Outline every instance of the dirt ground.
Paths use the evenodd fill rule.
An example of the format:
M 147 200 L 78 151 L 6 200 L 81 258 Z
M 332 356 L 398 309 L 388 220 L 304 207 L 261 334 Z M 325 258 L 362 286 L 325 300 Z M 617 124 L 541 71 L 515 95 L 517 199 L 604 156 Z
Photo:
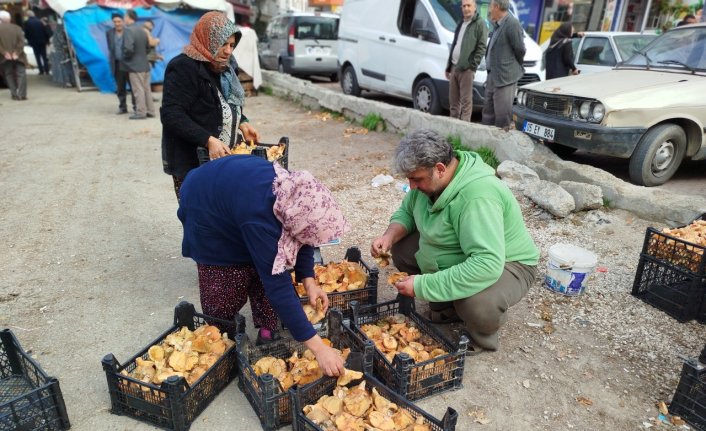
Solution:
M 195 263 L 180 256 L 181 227 L 175 215 L 177 206 L 170 177 L 162 173 L 160 147 L 161 126 L 159 120 L 129 121 L 126 116 L 116 116 L 116 96 L 57 88 L 35 74 L 29 78 L 29 102 L 11 102 L 8 90 L 0 90 L 0 123 L 4 156 L 0 160 L 0 227 L 5 249 L 0 256 L 0 328 L 10 328 L 48 373 L 59 378 L 73 430 L 144 430 L 153 428 L 130 418 L 112 415 L 101 358 L 109 352 L 124 361 L 171 325 L 174 306 L 183 299 L 199 305 Z M 601 271 L 592 276 L 585 296 L 567 300 L 542 287 L 540 277 L 526 298 L 511 310 L 508 324 L 502 329 L 500 351 L 467 358 L 462 389 L 423 400 L 418 405 L 439 418 L 449 406 L 459 411 L 458 430 L 668 429 L 677 427 L 657 423 L 655 402 L 670 400 L 682 368 L 678 355 L 696 356 L 703 346 L 706 330 L 696 322 L 681 324 L 629 295 L 646 227 L 655 223 L 635 218 L 627 212 L 605 210 L 556 220 L 520 197 L 527 224 L 542 252 L 540 276 L 545 272 L 547 248 L 563 240 L 590 248 L 598 254 Z M 339 246 L 323 249 L 325 260 L 340 260 L 348 246 L 359 246 L 367 260 L 370 241 L 384 230 L 389 216 L 404 195 L 392 186 L 372 188 L 369 179 L 389 169 L 389 157 L 400 137 L 389 133 L 358 134 L 352 125 L 276 98 L 262 95 L 247 99 L 245 111 L 267 142 L 276 142 L 281 135 L 290 137 L 290 169 L 309 169 L 335 192 L 354 228 Z M 192 430 L 258 429 L 260 423 L 234 381 L 193 423 Z M 380 299 L 391 299 L 394 293 L 381 281 Z M 248 333 L 254 334 L 247 305 Z

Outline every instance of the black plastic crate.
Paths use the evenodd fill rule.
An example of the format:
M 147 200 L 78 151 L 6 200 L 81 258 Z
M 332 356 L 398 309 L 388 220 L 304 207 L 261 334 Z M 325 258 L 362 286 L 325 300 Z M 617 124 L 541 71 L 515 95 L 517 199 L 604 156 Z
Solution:
M 642 254 L 650 256 L 689 272 L 698 276 L 702 276 L 706 275 L 706 246 L 701 246 L 670 235 L 651 227 L 647 229 L 645 240 L 643 246 Z M 693 221 L 706 220 L 706 214 L 703 214 Z
M 426 319 L 416 312 L 414 299 L 399 294 L 397 299 L 375 305 L 363 306 L 352 304 L 353 316 L 351 323 L 352 328 L 362 339 L 368 340 L 360 328 L 365 324 L 374 324 L 384 318 L 397 314 L 402 314 L 415 324 L 422 334 L 429 336 L 440 344 L 447 353 L 427 361 L 417 363 L 406 353 L 397 353 L 392 362 L 388 361 L 381 351 L 375 348 L 373 372 L 383 383 L 405 398 L 411 400 L 417 400 L 449 390 L 461 388 L 466 355 L 469 340 L 465 335 L 461 336 L 459 341 L 455 344 L 429 323 Z
M 266 150 L 271 147 L 277 146 L 281 144 L 285 145 L 284 155 L 279 159 L 277 161 L 280 165 L 286 169 L 288 169 L 289 137 L 281 137 L 277 144 L 258 143 L 256 147 L 251 154 L 267 159 L 267 155 Z M 197 147 L 197 155 L 200 166 L 210 161 L 208 149 L 204 147 Z
M 352 314 L 350 304 L 355 301 L 362 305 L 371 305 L 377 303 L 377 299 L 379 275 L 379 271 L 377 267 L 366 264 L 362 259 L 361 250 L 357 247 L 349 247 L 345 253 L 344 260 L 355 263 L 359 263 L 367 275 L 367 281 L 365 287 L 355 290 L 340 292 L 327 293 L 329 301 L 329 308 L 336 308 L 342 312 L 344 318 L 351 318 Z M 309 297 L 300 297 L 302 305 L 309 303 Z M 320 258 L 321 265 L 323 265 L 323 258 Z
M 59 383 L 56 378 L 48 377 L 38 364 L 23 350 L 13 333 L 8 329 L 3 329 L 0 333 L 0 430 L 7 431 L 53 431 L 66 430 L 70 428 L 70 424 Z
M 261 357 L 272 356 L 286 361 L 295 351 L 301 355 L 306 348 L 304 344 L 291 338 L 287 338 L 260 346 L 252 345 L 244 334 L 237 336 L 238 362 L 240 377 L 238 386 L 245 395 L 258 416 L 264 431 L 271 431 L 293 422 L 291 404 L 288 391 L 284 391 L 278 381 L 271 374 L 256 375 L 252 367 Z M 372 343 L 366 343 L 351 330 L 342 323 L 342 315 L 339 310 L 330 310 L 327 319 L 318 332 L 321 337 L 329 338 L 334 348 L 342 349 L 348 347 L 351 351 L 346 367 L 353 369 L 372 371 L 373 352 L 374 348 Z
M 706 367 L 701 361 L 706 360 L 706 347 L 698 360 L 694 359 L 690 359 L 685 362 L 682 369 L 681 377 L 669 408 L 669 412 L 673 415 L 679 416 L 685 420 L 694 428 L 701 431 L 706 431 Z
M 374 377 L 366 373 L 364 376 L 366 387 L 370 392 L 374 387 L 380 395 L 396 404 L 401 409 L 411 414 L 416 419 L 421 416 L 425 423 L 430 425 L 432 431 L 455 431 L 458 416 L 457 412 L 449 406 L 441 421 L 435 418 L 390 389 Z M 307 405 L 315 404 L 319 398 L 325 395 L 331 395 L 336 386 L 336 378 L 328 377 L 301 388 L 291 389 L 292 409 L 295 413 L 296 419 L 293 424 L 293 431 L 322 431 L 322 429 L 304 415 L 303 408 Z M 360 384 L 360 380 L 352 382 L 348 387 Z
M 237 349 L 232 345 L 191 387 L 183 377 L 172 376 L 160 385 L 143 382 L 120 373 L 124 371 L 129 373 L 135 369 L 137 358 L 148 359 L 148 348 L 160 343 L 170 334 L 185 326 L 192 331 L 205 324 L 210 324 L 218 327 L 232 339 L 245 330 L 245 318 L 239 314 L 233 322 L 207 316 L 196 312 L 193 305 L 184 301 L 175 307 L 173 326 L 149 344 L 124 364 L 120 364 L 112 354 L 106 355 L 102 361 L 103 368 L 106 374 L 111 402 L 111 413 L 118 415 L 126 415 L 161 428 L 178 431 L 187 430 L 196 418 L 218 394 L 237 375 Z

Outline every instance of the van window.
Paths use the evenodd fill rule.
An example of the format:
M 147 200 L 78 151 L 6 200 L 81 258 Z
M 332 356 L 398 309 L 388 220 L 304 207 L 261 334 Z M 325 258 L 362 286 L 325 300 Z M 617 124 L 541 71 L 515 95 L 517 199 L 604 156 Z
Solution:
M 463 17 L 461 6 L 462 0 L 431 0 L 430 2 L 433 10 L 443 27 L 452 32 L 454 32 L 458 23 L 462 21 Z
M 312 17 L 299 17 L 296 22 L 295 37 L 298 39 L 311 39 L 336 40 L 338 31 L 338 18 Z
M 404 0 L 401 4 L 398 20 L 398 27 L 401 34 L 436 43 L 439 43 L 439 38 L 430 15 L 422 3 L 419 1 Z

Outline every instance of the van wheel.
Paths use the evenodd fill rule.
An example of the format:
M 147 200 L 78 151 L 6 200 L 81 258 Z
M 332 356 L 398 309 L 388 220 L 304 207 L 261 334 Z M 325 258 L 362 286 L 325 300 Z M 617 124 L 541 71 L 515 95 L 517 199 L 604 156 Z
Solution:
M 436 88 L 433 82 L 430 78 L 424 78 L 415 85 L 413 92 L 413 101 L 415 109 L 435 115 L 441 114 L 441 105 L 439 96 Z
M 665 183 L 671 178 L 680 165 L 684 157 L 686 149 L 686 134 L 682 128 L 673 124 L 661 124 L 647 131 L 638 144 L 630 159 L 629 166 L 629 177 L 635 184 L 647 186 L 657 186 Z
M 344 94 L 350 95 L 358 97 L 361 95 L 361 90 L 358 84 L 355 72 L 352 66 L 349 65 L 344 68 L 342 73 L 340 82 L 342 90 Z

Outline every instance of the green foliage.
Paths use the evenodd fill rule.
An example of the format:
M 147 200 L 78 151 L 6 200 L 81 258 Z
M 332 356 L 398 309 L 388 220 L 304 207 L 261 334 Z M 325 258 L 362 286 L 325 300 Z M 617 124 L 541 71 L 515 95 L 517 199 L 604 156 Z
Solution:
M 611 208 L 612 206 L 612 201 L 609 199 L 605 197 L 603 197 L 603 206 L 607 208 Z
M 336 119 L 342 118 L 343 116 L 343 114 L 337 111 L 335 111 L 325 108 L 320 108 L 321 112 L 327 113 L 331 115 L 331 118 Z
M 475 149 L 471 148 L 470 149 L 462 144 L 460 136 L 448 136 L 447 141 L 452 147 L 456 151 L 472 151 L 476 152 L 480 156 L 483 161 L 494 169 L 497 169 L 499 162 L 493 150 L 487 147 L 482 146 Z
M 272 87 L 265 86 L 261 86 L 259 90 L 261 92 L 265 94 L 265 95 L 272 96 L 274 93 Z
M 379 113 L 369 113 L 362 119 L 362 126 L 367 129 L 371 131 L 385 131 L 385 126 L 384 121 Z

